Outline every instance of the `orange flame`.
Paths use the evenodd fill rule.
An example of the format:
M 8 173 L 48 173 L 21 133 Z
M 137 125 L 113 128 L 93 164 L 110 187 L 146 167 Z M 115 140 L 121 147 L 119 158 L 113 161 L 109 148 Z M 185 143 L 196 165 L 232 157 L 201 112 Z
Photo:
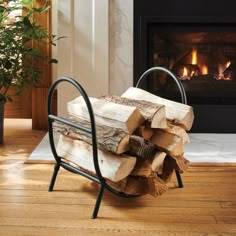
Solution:
M 187 76 L 188 74 L 187 68 L 185 66 L 183 69 L 183 76 Z
M 201 69 L 202 71 L 203 76 L 204 75 L 208 74 L 208 67 L 205 65 L 203 65 Z
M 228 68 L 230 66 L 231 62 L 232 61 L 228 61 L 226 64 L 226 68 Z
M 197 63 L 197 51 L 198 50 L 194 49 L 192 51 L 192 60 L 191 64 L 194 65 L 198 64 Z

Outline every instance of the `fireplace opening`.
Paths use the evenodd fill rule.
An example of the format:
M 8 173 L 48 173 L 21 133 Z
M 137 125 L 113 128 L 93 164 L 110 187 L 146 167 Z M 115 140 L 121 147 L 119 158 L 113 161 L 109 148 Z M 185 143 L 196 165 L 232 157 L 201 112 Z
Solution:
M 161 2 L 154 0 L 149 0 L 148 3 L 142 0 L 134 0 L 134 85 L 145 70 L 155 66 L 162 66 L 172 71 L 179 79 L 185 88 L 188 102 L 193 108 L 195 116 L 193 127 L 190 132 L 209 133 L 236 133 L 236 127 L 235 123 L 236 113 L 236 28 L 235 1 L 231 0 L 225 0 L 224 5 L 224 10 L 222 10 L 222 4 L 211 0 L 199 0 L 196 2 L 181 0 L 175 2 L 167 0 Z M 180 101 L 180 95 L 177 87 L 173 79 L 163 72 L 154 72 L 149 75 L 149 79 L 143 84 L 143 88 L 159 96 L 171 99 L 171 100 Z
M 202 25 L 198 24 L 191 24 L 191 26 L 179 24 L 152 24 L 148 26 L 148 50 L 147 54 L 149 67 L 158 66 L 162 66 L 171 70 L 182 83 L 186 91 L 189 103 L 198 105 L 202 104 L 211 105 L 236 105 L 236 36 L 235 27 L 229 26 L 218 26 L 207 24 Z M 174 81 L 165 74 L 161 73 L 156 73 L 152 75 L 154 78 L 148 86 L 148 90 L 153 92 L 162 96 L 166 96 L 171 99 L 178 100 L 178 95 Z

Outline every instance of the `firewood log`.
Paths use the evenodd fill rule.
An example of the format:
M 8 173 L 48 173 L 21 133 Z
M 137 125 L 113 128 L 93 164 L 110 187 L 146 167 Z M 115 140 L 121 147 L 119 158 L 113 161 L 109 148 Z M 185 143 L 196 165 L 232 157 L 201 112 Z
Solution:
M 160 178 L 155 174 L 157 173 L 152 173 L 152 175 L 151 175 L 147 178 L 148 186 L 148 194 L 152 195 L 152 196 L 156 197 L 163 194 L 163 193 L 167 191 L 168 188 L 165 182 Z
M 152 161 L 151 167 L 152 171 L 158 173 L 158 174 L 162 174 L 163 172 L 163 167 L 165 158 L 167 154 L 165 152 L 157 151 L 154 156 L 153 160 Z
M 99 98 L 102 99 L 106 101 L 124 105 L 134 106 L 138 108 L 143 116 L 147 121 L 151 123 L 151 128 L 165 128 L 167 127 L 166 114 L 165 106 L 160 104 L 155 104 L 149 101 L 131 99 L 114 95 L 108 94 Z
M 172 175 L 174 171 L 175 170 L 179 170 L 181 174 L 182 173 L 187 169 L 189 165 L 189 161 L 182 156 L 174 157 L 170 157 L 172 156 L 167 155 L 164 160 L 162 171 L 162 172 L 160 175 L 158 172 L 158 175 L 163 181 L 167 183 L 170 182 Z
M 89 97 L 93 110 L 95 117 L 96 124 L 98 124 L 116 128 L 120 128 L 132 134 L 145 120 L 138 108 L 131 106 L 123 105 L 105 101 L 97 98 Z M 82 96 L 80 96 L 73 100 L 67 103 L 67 109 L 70 115 L 90 122 L 87 107 Z
M 126 130 L 124 130 L 117 128 L 97 124 L 96 127 L 96 131 L 98 148 L 104 150 L 111 152 L 115 154 L 120 154 L 128 151 L 129 149 L 129 135 Z M 55 124 L 54 122 L 54 130 L 68 137 L 70 137 L 74 139 L 82 140 L 92 145 L 91 134 L 67 125 L 62 125 L 56 122 Z M 76 117 L 72 117 L 68 119 L 73 122 L 81 125 L 85 127 L 90 128 L 90 123 L 79 118 Z
M 175 159 L 170 156 L 167 155 L 164 160 L 163 167 L 163 169 L 162 174 L 158 174 L 159 177 L 166 183 L 170 182 L 175 169 L 177 168 L 177 165 Z
M 122 95 L 121 97 L 123 97 L 133 99 L 149 101 L 153 103 L 165 105 L 166 109 L 166 118 L 172 123 L 178 125 L 182 127 L 186 130 L 190 130 L 192 126 L 194 118 L 193 109 L 191 106 L 176 102 L 166 99 L 162 98 L 143 90 L 138 88 L 131 87 L 125 91 Z
M 145 159 L 145 160 L 137 158 L 137 160 L 136 164 L 134 168 L 130 174 L 130 175 L 134 176 L 149 177 L 152 173 L 153 172 L 152 169 L 152 161 L 149 159 Z
M 144 195 L 148 193 L 148 187 L 147 189 L 148 184 L 147 179 L 146 177 L 137 176 L 133 176 L 129 175 L 127 178 L 127 180 L 126 185 L 124 189 L 121 189 L 121 191 L 127 194 L 138 195 Z
M 67 137 L 61 134 L 57 146 L 57 152 L 60 157 L 62 157 L 68 161 L 72 162 L 72 163 L 81 167 L 86 170 L 95 174 L 93 159 L 93 153 L 91 145 L 81 140 L 77 140 Z M 117 182 L 125 178 L 130 174 L 134 167 L 136 163 L 136 159 L 135 157 L 123 154 L 119 155 L 115 155 L 110 152 L 98 149 L 98 156 L 100 169 L 103 177 L 108 179 L 114 182 Z
M 151 125 L 145 125 L 146 122 L 145 121 L 144 125 L 143 125 L 139 127 L 135 130 L 134 135 L 136 135 L 142 137 L 146 140 L 150 140 L 154 132 L 154 130 L 149 126 Z
M 166 133 L 167 132 L 170 133 L 175 134 L 182 138 L 183 144 L 191 142 L 190 141 L 188 133 L 182 128 L 182 127 L 174 125 L 170 123 L 168 123 L 168 127 L 164 129 Z
M 168 188 L 165 182 L 159 177 L 154 173 L 153 173 L 148 177 L 134 176 L 130 175 L 124 180 L 118 183 L 114 183 L 110 181 L 108 183 L 114 188 L 118 191 L 128 194 L 137 195 L 144 195 L 149 194 L 155 197 L 156 197 L 162 194 L 167 191 Z
M 150 141 L 160 150 L 165 152 L 171 156 L 179 156 L 183 154 L 184 153 L 183 146 L 183 141 L 181 137 L 175 134 L 166 132 L 165 130 L 157 129 L 156 129 Z
M 133 155 L 144 159 L 153 159 L 153 157 L 156 151 L 153 143 L 147 140 L 144 140 L 144 138 L 136 135 L 130 135 L 129 140 L 129 154 L 130 152 L 132 156 Z

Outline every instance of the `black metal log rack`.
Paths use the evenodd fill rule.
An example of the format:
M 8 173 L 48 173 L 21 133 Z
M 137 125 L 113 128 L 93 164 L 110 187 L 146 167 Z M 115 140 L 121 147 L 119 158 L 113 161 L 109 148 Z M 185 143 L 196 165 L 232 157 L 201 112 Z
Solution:
M 96 125 L 93 109 L 88 96 L 86 92 L 82 86 L 74 79 L 69 77 L 61 77 L 54 81 L 54 82 L 50 88 L 49 91 L 47 103 L 48 119 L 48 125 L 49 141 L 52 153 L 55 159 L 55 164 L 48 191 L 53 191 L 54 186 L 57 176 L 58 172 L 61 167 L 73 173 L 83 176 L 96 183 L 100 186 L 94 208 L 92 214 L 91 218 L 93 219 L 97 218 L 98 213 L 100 205 L 103 195 L 105 189 L 120 197 L 131 198 L 139 197 L 140 195 L 127 194 L 123 192 L 120 192 L 110 186 L 103 177 L 100 170 L 99 165 L 97 146 Z M 58 155 L 56 150 L 54 133 L 53 128 L 53 122 L 55 121 L 64 124 L 83 131 L 88 133 L 91 137 L 93 160 L 96 176 L 92 175 L 81 169 L 71 165 L 63 160 L 63 158 Z M 63 118 L 53 114 L 52 101 L 53 95 L 58 85 L 63 83 L 68 83 L 76 88 L 85 101 L 88 110 L 90 121 L 90 128 L 84 126 L 78 123 L 73 122 L 69 119 Z M 144 72 L 138 81 L 136 87 L 140 87 L 142 83 L 147 77 L 150 73 L 156 70 L 166 71 L 176 82 L 181 93 L 182 103 L 187 104 L 187 101 L 184 89 L 182 85 L 178 79 L 168 70 L 164 68 L 160 67 L 154 67 Z M 178 170 L 176 170 L 176 174 L 179 187 L 183 187 L 183 183 L 180 174 Z

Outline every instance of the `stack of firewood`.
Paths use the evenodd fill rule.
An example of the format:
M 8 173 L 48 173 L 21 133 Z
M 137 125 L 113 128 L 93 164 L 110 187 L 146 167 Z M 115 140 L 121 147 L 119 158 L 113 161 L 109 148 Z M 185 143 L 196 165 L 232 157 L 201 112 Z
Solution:
M 184 104 L 164 99 L 138 88 L 131 87 L 121 96 L 107 95 L 97 98 L 89 98 L 95 115 L 97 138 L 99 163 L 101 172 L 103 176 L 112 187 L 119 191 L 129 194 L 134 194 L 143 195 L 148 193 L 156 197 L 167 190 L 167 184 L 176 168 L 182 173 L 187 169 L 189 162 L 184 156 L 184 144 L 190 140 L 186 131 L 189 131 L 193 123 L 194 116 L 192 107 Z M 55 124 L 55 129 L 60 132 L 60 136 L 57 148 L 58 155 L 71 164 L 88 172 L 95 175 L 92 152 L 91 139 L 89 134 L 78 129 L 64 125 Z M 80 124 L 86 127 L 90 127 L 89 116 L 86 105 L 82 96 L 79 97 L 68 103 L 67 107 L 72 121 Z

